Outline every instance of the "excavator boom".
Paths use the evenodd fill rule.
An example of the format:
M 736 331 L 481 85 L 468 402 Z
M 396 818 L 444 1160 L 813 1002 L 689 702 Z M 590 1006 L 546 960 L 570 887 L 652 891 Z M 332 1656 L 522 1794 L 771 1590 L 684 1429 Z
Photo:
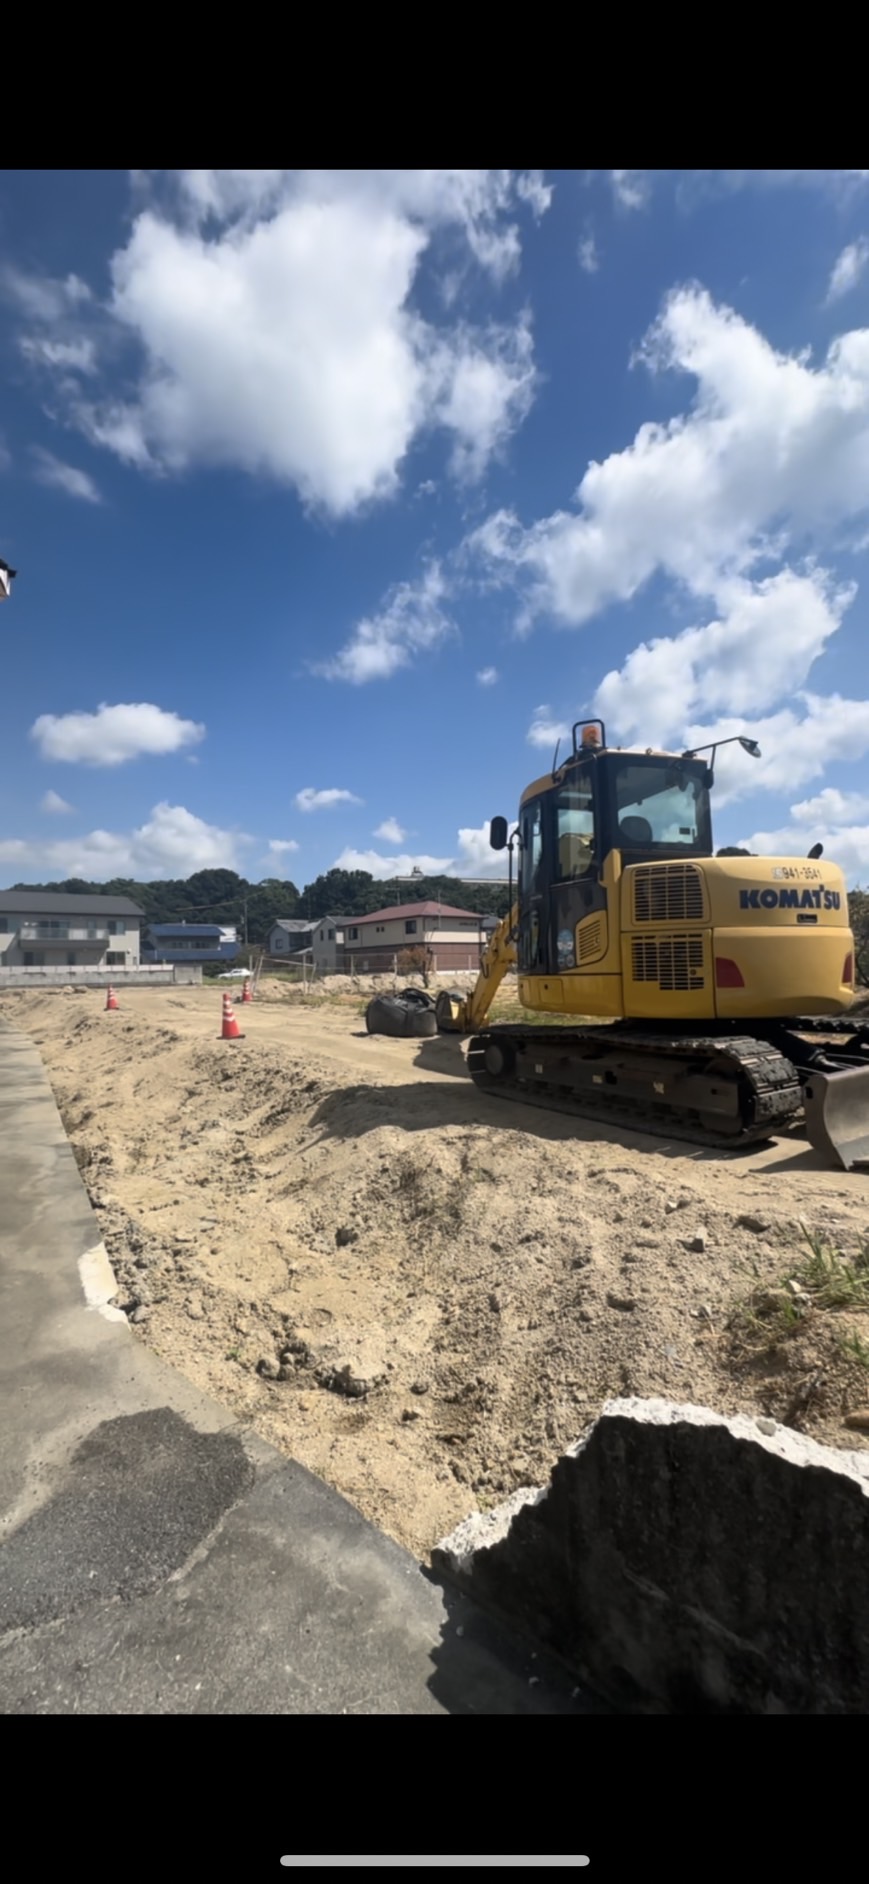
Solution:
M 518 905 L 514 905 L 507 917 L 503 918 L 490 938 L 482 955 L 479 972 L 473 990 L 465 996 L 446 990 L 439 993 L 435 1006 L 437 1024 L 439 1032 L 471 1033 L 484 1025 L 504 976 L 516 963 L 515 932 L 518 921 Z

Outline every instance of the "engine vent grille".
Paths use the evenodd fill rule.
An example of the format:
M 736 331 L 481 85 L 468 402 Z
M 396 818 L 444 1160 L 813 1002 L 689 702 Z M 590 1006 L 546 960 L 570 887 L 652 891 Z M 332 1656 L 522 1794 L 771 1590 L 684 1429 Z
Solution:
M 674 864 L 636 866 L 633 877 L 634 922 L 638 923 L 649 922 L 694 922 L 703 920 L 705 913 L 703 879 L 698 869 L 691 864 Z
M 596 958 L 604 952 L 604 942 L 603 923 L 601 917 L 597 917 L 582 923 L 579 929 L 579 959 L 580 963 Z
M 664 992 L 698 992 L 706 985 L 703 970 L 703 934 L 664 936 L 654 938 L 634 937 L 632 941 L 632 970 L 634 983 L 654 983 Z

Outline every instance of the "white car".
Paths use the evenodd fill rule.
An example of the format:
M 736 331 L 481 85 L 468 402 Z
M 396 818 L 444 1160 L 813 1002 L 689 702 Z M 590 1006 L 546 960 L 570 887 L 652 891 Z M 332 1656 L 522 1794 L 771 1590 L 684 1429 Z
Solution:
M 251 974 L 251 970 L 244 968 L 227 971 L 223 971 L 218 975 L 217 979 L 233 979 L 250 978 Z

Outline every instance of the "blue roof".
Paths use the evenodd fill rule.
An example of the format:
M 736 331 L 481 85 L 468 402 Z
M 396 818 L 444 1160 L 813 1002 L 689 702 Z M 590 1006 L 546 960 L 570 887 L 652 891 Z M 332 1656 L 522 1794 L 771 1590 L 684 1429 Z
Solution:
M 221 926 L 214 924 L 197 924 L 179 922 L 175 923 L 152 923 L 148 925 L 152 935 L 165 937 L 181 935 L 219 938 L 222 934 Z

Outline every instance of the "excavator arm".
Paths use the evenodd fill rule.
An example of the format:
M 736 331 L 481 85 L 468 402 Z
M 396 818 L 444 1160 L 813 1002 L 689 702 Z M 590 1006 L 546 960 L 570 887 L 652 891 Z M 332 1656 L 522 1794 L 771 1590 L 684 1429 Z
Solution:
M 518 905 L 514 905 L 508 916 L 503 919 L 490 938 L 482 955 L 477 981 L 467 996 L 443 990 L 436 999 L 436 1019 L 439 1032 L 470 1033 L 484 1025 L 504 975 L 517 962 L 514 937 L 518 921 Z

